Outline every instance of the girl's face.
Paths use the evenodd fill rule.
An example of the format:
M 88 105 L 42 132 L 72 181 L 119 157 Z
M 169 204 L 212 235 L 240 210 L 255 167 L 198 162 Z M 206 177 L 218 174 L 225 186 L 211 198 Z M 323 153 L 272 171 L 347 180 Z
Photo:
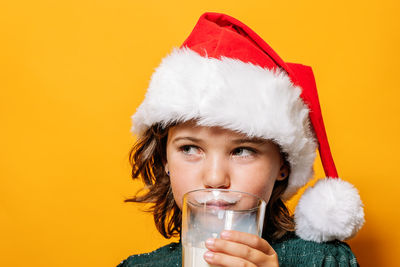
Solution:
M 167 162 L 164 169 L 170 172 L 170 179 L 174 197 L 178 206 L 182 209 L 182 197 L 186 192 L 197 189 L 210 188 L 217 188 L 237 190 L 255 194 L 268 202 L 276 180 L 282 180 L 287 177 L 288 171 L 284 166 L 278 146 L 272 142 L 262 139 L 248 138 L 246 135 L 218 127 L 209 127 L 199 126 L 192 122 L 186 122 L 170 128 L 168 133 L 167 148 Z M 283 178 L 280 174 L 285 173 Z

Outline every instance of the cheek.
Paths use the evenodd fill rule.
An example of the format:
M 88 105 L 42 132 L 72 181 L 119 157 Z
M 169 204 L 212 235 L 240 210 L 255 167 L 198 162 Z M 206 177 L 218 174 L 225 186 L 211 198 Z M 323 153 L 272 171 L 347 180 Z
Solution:
M 262 198 L 268 203 L 277 175 L 278 171 L 277 167 L 273 164 L 263 163 L 265 162 L 259 162 L 259 163 L 246 166 L 242 166 L 239 168 L 235 168 L 232 181 L 233 185 L 240 190 L 248 192 L 256 195 Z
M 168 165 L 170 173 L 170 180 L 174 198 L 179 208 L 182 208 L 182 199 L 184 194 L 189 191 L 201 188 L 201 181 L 200 177 L 199 166 L 190 163 L 184 162 L 177 157 L 173 157 L 173 154 L 168 160 Z

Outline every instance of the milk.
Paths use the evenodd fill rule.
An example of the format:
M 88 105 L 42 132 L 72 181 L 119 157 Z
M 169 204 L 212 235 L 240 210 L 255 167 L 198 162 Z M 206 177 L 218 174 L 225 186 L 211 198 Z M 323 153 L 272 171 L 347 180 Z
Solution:
M 215 265 L 211 265 L 206 262 L 203 257 L 204 253 L 208 250 L 204 247 L 194 247 L 190 245 L 183 245 L 183 266 L 188 267 L 212 267 Z
M 203 221 L 198 220 L 191 224 L 187 231 L 182 243 L 183 251 L 183 267 L 211 267 L 216 266 L 208 264 L 204 259 L 203 256 L 207 249 L 205 246 L 205 240 L 208 238 L 220 238 L 219 233 L 225 229 L 228 230 L 235 230 L 254 234 L 258 234 L 257 225 L 254 223 L 256 219 L 255 214 L 247 213 L 243 214 L 239 212 L 219 210 L 216 214 L 210 217 L 204 217 L 207 219 Z

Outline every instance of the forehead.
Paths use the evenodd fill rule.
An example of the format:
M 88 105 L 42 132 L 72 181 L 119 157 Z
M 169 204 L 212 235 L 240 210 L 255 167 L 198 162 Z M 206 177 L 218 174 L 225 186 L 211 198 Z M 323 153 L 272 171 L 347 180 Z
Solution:
M 191 136 L 204 139 L 205 138 L 222 138 L 226 140 L 235 140 L 246 141 L 246 140 L 259 143 L 267 143 L 271 141 L 262 138 L 254 137 L 249 137 L 248 135 L 228 129 L 218 126 L 202 126 L 198 125 L 193 121 L 187 121 L 189 122 L 180 123 L 174 126 L 170 127 L 168 134 L 168 139 L 173 139 L 181 137 Z

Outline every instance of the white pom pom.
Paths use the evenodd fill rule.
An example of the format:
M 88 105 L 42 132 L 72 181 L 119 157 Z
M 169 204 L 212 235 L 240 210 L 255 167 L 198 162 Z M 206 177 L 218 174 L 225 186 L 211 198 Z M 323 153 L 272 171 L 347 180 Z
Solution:
M 324 242 L 337 239 L 342 241 L 350 238 L 355 235 L 365 222 L 364 215 L 363 204 L 361 200 L 357 189 L 351 184 L 338 178 L 326 178 L 318 181 L 314 186 L 307 189 L 299 201 L 295 211 L 296 234 L 303 239 L 319 242 Z

